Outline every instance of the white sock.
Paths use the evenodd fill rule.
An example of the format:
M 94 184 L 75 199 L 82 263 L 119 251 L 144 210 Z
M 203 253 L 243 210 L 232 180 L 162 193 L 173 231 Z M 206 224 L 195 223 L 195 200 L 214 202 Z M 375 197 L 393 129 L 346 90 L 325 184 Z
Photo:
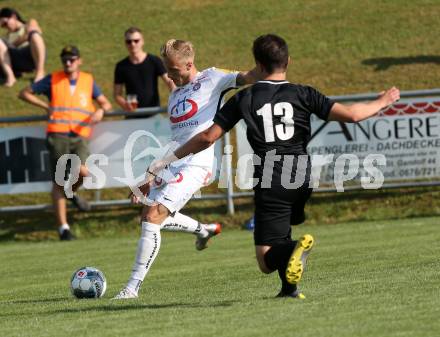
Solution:
M 70 230 L 70 228 L 69 224 L 65 223 L 66 224 L 62 224 L 61 227 L 60 225 L 58 229 L 60 234 L 62 234 L 64 230 Z
M 159 225 L 147 222 L 142 222 L 141 236 L 138 242 L 137 253 L 135 261 L 130 278 L 127 284 L 127 288 L 137 294 L 142 283 L 155 259 L 159 252 L 161 241 L 160 227 Z
M 210 233 L 205 229 L 204 225 L 200 223 L 194 219 L 188 216 L 182 214 L 177 211 L 174 216 L 170 216 L 165 219 L 161 225 L 161 230 L 172 231 L 180 231 L 197 235 L 201 237 L 206 237 Z

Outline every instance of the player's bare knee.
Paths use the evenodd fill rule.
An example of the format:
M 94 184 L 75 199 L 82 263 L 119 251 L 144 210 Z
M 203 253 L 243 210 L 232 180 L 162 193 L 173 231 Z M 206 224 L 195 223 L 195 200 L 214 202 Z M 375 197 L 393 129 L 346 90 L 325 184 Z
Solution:
M 144 207 L 142 214 L 142 221 L 144 221 L 152 223 L 157 219 L 157 205 L 152 205 L 154 206 L 150 206 Z
M 273 270 L 269 269 L 266 265 L 264 258 L 265 255 L 270 248 L 269 246 L 262 246 L 258 245 L 254 248 L 256 248 L 256 256 L 259 268 L 262 273 L 269 274 L 273 272 Z
M 158 220 L 159 218 L 156 213 L 152 212 L 149 212 L 144 216 L 143 220 L 150 223 L 157 224 L 158 224 Z
M 267 267 L 264 260 L 264 255 L 257 251 L 257 256 L 256 254 L 257 263 L 259 268 L 262 273 L 269 274 L 273 271 L 268 268 Z
M 273 270 L 268 269 L 264 262 L 264 258 L 263 260 L 261 260 L 257 258 L 258 265 L 261 272 L 265 274 L 269 274 L 273 272 Z
M 148 223 L 158 224 L 158 225 L 162 223 L 168 215 L 168 213 L 164 211 L 163 206 L 159 204 L 156 205 L 145 207 L 142 216 L 142 220 L 145 221 L 150 222 Z

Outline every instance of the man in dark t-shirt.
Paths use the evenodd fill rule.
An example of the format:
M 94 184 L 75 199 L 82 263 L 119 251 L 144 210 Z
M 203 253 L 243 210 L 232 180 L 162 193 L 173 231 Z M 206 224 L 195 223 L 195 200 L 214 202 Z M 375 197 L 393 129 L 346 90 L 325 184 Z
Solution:
M 297 225 L 305 221 L 304 206 L 313 191 L 309 186 L 311 163 L 305 147 L 310 140 L 311 128 L 310 119 L 312 114 L 326 121 L 357 122 L 373 116 L 382 109 L 398 100 L 400 96 L 399 90 L 394 87 L 380 94 L 375 101 L 345 105 L 334 102 L 314 88 L 290 83 L 286 79 L 286 73 L 289 60 L 287 42 L 275 35 L 270 34 L 261 36 L 254 41 L 253 52 L 256 63 L 258 82 L 234 95 L 217 113 L 210 128 L 196 135 L 172 154 L 151 164 L 148 171 L 152 178 L 168 164 L 180 158 L 197 153 L 209 147 L 226 132 L 232 129 L 237 122 L 243 119 L 247 126 L 247 138 L 256 156 L 254 162 L 255 170 L 254 177 L 257 182 L 254 187 L 255 216 L 254 239 L 258 264 L 262 273 L 271 273 L 277 269 L 281 282 L 281 289 L 277 297 L 305 298 L 296 287 L 304 272 L 307 257 L 314 243 L 313 237 L 307 234 L 296 240 L 291 239 L 291 225 Z
M 160 102 L 158 88 L 158 79 L 160 76 L 171 92 L 175 87 L 173 82 L 168 76 L 165 68 L 160 58 L 143 50 L 144 42 L 143 36 L 141 30 L 135 27 L 131 27 L 124 33 L 125 41 L 129 56 L 120 61 L 116 65 L 114 75 L 114 98 L 123 110 L 131 112 L 137 110 L 135 108 L 160 106 Z

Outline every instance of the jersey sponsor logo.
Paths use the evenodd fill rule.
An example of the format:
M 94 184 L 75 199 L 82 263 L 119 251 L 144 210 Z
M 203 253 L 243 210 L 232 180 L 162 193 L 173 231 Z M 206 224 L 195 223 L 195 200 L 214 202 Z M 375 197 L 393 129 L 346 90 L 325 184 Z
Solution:
M 185 97 L 181 100 L 178 100 L 176 104 L 171 108 L 170 117 L 170 121 L 173 123 L 178 123 L 187 120 L 195 115 L 198 111 L 198 106 L 196 102 L 193 100 Z
M 171 128 L 172 130 L 176 129 L 187 128 L 197 127 L 199 124 L 200 123 L 196 120 L 194 121 L 187 121 L 178 123 L 171 126 Z

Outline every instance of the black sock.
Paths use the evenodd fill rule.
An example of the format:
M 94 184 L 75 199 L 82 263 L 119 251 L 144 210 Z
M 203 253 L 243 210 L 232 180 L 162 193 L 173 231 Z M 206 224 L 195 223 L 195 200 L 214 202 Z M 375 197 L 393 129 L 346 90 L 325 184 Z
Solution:
M 296 244 L 296 241 L 288 241 L 280 243 L 274 245 L 265 253 L 264 258 L 265 263 L 268 268 L 272 270 L 277 270 L 281 268 L 286 268 L 289 259 L 291 255 Z
M 281 290 L 282 293 L 285 294 L 291 294 L 297 290 L 297 286 L 293 284 L 288 283 L 286 279 L 286 274 L 285 269 L 283 270 L 278 269 L 278 274 L 281 280 L 282 285 Z
M 266 253 L 264 257 L 265 263 L 268 268 L 272 270 L 277 270 L 282 283 L 282 287 L 281 291 L 285 294 L 290 294 L 294 292 L 297 287 L 287 282 L 285 274 L 288 262 L 297 242 L 298 241 L 288 241 L 284 243 L 278 244 L 271 247 Z

